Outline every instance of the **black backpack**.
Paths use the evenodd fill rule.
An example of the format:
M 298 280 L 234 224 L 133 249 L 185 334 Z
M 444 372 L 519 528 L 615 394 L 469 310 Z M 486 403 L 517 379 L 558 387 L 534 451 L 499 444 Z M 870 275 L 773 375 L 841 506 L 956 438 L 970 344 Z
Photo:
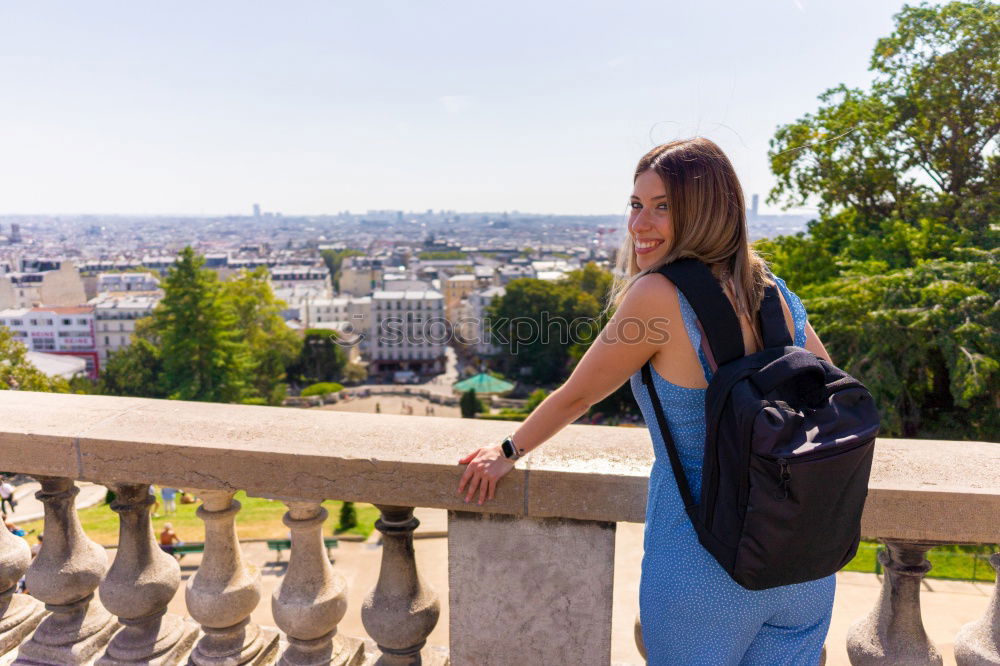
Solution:
M 856 554 L 875 441 L 879 428 L 879 414 L 871 394 L 859 381 L 803 348 L 792 346 L 776 286 L 767 287 L 758 317 L 765 349 L 746 356 L 739 322 L 733 308 L 706 264 L 694 259 L 681 259 L 659 269 L 688 299 L 702 325 L 718 367 L 706 391 L 706 430 L 700 502 L 695 503 L 655 389 L 648 361 L 642 368 L 642 379 L 648 389 L 676 482 L 700 542 L 738 584 L 748 589 L 757 590 L 820 579 L 841 569 Z

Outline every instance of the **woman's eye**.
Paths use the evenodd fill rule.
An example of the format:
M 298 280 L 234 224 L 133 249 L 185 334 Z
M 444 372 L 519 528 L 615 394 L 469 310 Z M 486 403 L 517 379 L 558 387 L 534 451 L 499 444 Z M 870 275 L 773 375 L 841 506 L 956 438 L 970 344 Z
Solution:
M 641 203 L 637 202 L 630 202 L 629 207 L 635 210 L 641 209 Z
M 657 208 L 661 210 L 667 210 L 668 208 L 668 204 L 666 203 L 662 203 L 658 205 Z

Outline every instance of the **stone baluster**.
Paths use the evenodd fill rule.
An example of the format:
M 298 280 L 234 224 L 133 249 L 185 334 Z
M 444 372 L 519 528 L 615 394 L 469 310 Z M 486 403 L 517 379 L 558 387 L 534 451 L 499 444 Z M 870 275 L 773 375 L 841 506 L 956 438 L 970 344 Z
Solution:
M 261 597 L 261 576 L 259 568 L 244 561 L 237 537 L 234 520 L 242 505 L 233 498 L 235 492 L 222 490 L 195 490 L 202 502 L 196 513 L 205 523 L 205 548 L 200 567 L 186 585 L 186 605 L 191 616 L 201 624 L 204 634 L 191 654 L 191 661 L 198 666 L 234 666 L 251 662 L 255 664 L 272 661 L 274 652 L 277 648 L 278 634 L 272 630 L 264 630 L 249 620 Z
M 114 635 L 97 664 L 154 664 L 173 663 L 190 649 L 197 637 L 198 627 L 179 616 L 167 613 L 167 606 L 174 596 L 180 583 L 180 570 L 177 560 L 159 547 L 154 536 L 150 515 L 155 499 L 148 484 L 116 484 L 112 488 L 117 496 L 109 507 L 119 516 L 119 544 L 116 556 L 99 589 L 100 598 L 105 607 L 117 616 L 123 628 Z
M 297 665 L 332 664 L 336 666 L 354 666 L 364 661 L 364 646 L 360 640 L 338 635 L 337 626 L 347 609 L 346 580 L 332 569 L 323 541 L 322 529 L 329 512 L 316 501 L 285 501 L 288 509 L 282 520 L 291 532 L 291 552 L 287 570 L 272 598 L 272 615 L 277 626 L 285 632 L 288 644 L 280 659 L 280 664 Z
M 995 553 L 990 558 L 989 562 L 996 572 L 997 578 L 990 602 L 985 614 L 981 619 L 965 625 L 960 629 L 955 642 L 955 658 L 958 666 L 995 666 L 1000 664 L 1000 553 Z
M 413 515 L 414 508 L 378 505 L 381 515 L 375 526 L 382 534 L 382 555 L 379 577 L 375 587 L 367 596 L 362 608 L 362 622 L 368 634 L 377 644 L 382 654 L 378 663 L 395 666 L 418 664 L 447 663 L 446 656 L 435 651 L 423 650 L 427 638 L 437 623 L 440 613 L 439 597 L 421 578 L 417 570 L 413 545 L 413 532 L 420 523 Z
M 644 661 L 648 662 L 648 655 L 646 651 L 642 635 L 641 618 L 639 613 L 636 613 L 634 624 L 634 639 L 639 652 Z
M 913 665 L 934 665 L 943 663 L 941 655 L 927 636 L 923 626 L 920 607 L 920 586 L 931 565 L 924 556 L 933 544 L 896 541 L 885 541 L 887 548 L 877 555 L 884 571 L 882 590 L 875 608 L 865 617 L 857 621 L 850 627 L 847 638 L 847 650 L 851 663 L 855 666 L 902 664 Z
M 18 582 L 28 568 L 31 560 L 31 553 L 26 541 L 0 526 L 0 656 L 17 647 L 42 619 L 44 612 L 41 604 L 28 594 L 15 594 Z
M 29 567 L 26 582 L 29 593 L 44 603 L 51 614 L 38 625 L 29 641 L 20 646 L 16 664 L 81 664 L 91 661 L 104 646 L 119 626 L 115 619 L 93 595 L 107 569 L 107 556 L 104 548 L 87 538 L 79 522 L 74 503 L 78 490 L 70 478 L 36 476 L 42 487 L 35 495 L 44 505 L 44 541 L 39 553 Z

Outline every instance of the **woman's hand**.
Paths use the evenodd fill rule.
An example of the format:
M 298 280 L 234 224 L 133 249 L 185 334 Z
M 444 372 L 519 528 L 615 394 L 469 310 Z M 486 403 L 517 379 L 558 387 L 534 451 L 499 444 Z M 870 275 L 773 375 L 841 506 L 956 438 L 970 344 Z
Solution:
M 488 447 L 482 447 L 461 459 L 458 463 L 468 465 L 462 477 L 458 487 L 458 495 L 462 494 L 468 484 L 465 502 L 470 502 L 478 488 L 480 497 L 477 504 L 482 505 L 485 499 L 493 499 L 497 482 L 514 467 L 514 463 L 508 460 L 503 454 L 500 445 Z

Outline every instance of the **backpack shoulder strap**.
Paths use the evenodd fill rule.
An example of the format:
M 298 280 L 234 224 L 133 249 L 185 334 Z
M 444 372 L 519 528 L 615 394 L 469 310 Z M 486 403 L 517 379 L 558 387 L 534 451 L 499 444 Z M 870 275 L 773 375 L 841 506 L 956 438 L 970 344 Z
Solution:
M 716 364 L 720 366 L 743 356 L 745 352 L 742 337 L 742 331 L 734 309 L 707 265 L 697 259 L 683 258 L 657 269 L 677 286 L 691 305 L 706 335 Z
M 765 349 L 766 348 L 792 346 L 793 342 L 786 325 L 777 286 L 771 285 L 765 288 L 764 297 L 757 315 Z

